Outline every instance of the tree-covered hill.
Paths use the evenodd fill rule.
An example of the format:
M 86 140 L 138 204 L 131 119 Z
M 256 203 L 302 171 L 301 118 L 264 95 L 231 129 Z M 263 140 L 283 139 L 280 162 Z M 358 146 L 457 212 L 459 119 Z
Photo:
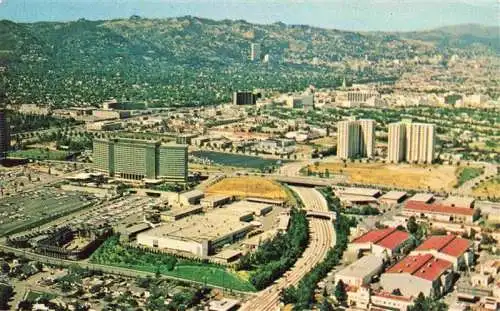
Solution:
M 34 103 L 59 106 L 88 104 L 95 105 L 111 97 L 146 102 L 150 105 L 200 105 L 227 101 L 234 90 L 266 87 L 286 91 L 302 89 L 311 84 L 321 87 L 338 85 L 344 76 L 350 81 L 375 81 L 396 79 L 400 73 L 398 68 L 382 71 L 372 65 L 362 70 L 346 65 L 346 60 L 367 58 L 371 60 L 411 58 L 418 55 L 449 54 L 454 53 L 471 54 L 471 45 L 450 45 L 413 34 L 360 33 L 278 23 L 267 25 L 257 25 L 242 21 L 216 21 L 192 17 L 164 19 L 145 19 L 135 16 L 129 19 L 102 21 L 79 20 L 75 22 L 19 24 L 8 21 L 0 21 L 0 80 L 11 103 Z M 249 62 L 249 47 L 252 42 L 261 44 L 263 54 L 270 54 L 270 64 Z M 486 44 L 483 37 L 477 35 L 469 38 L 475 51 L 492 54 L 498 52 L 495 46 Z M 321 66 L 313 66 L 312 61 L 315 57 L 321 61 Z

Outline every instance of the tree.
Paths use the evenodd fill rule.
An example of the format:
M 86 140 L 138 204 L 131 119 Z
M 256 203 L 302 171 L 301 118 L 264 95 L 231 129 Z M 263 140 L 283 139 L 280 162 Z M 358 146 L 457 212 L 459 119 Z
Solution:
M 418 230 L 419 226 L 416 222 L 416 220 L 414 216 L 411 216 L 408 221 L 407 223 L 407 227 L 408 231 L 412 234 L 415 234 Z
M 334 309 L 332 305 L 330 303 L 326 297 L 324 297 L 319 309 L 321 311 L 333 311 Z
M 343 306 L 347 301 L 347 293 L 346 291 L 344 282 L 341 280 L 340 279 L 336 285 L 334 293 L 338 303 L 342 304 Z
M 12 287 L 4 284 L 0 284 L 0 310 L 9 310 L 9 308 L 8 304 L 10 299 L 14 292 L 13 291 Z

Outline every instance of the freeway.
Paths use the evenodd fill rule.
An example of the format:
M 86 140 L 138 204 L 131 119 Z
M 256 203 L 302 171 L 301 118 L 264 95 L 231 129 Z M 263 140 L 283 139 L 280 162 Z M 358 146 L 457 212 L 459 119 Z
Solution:
M 251 311 L 255 310 L 266 311 L 270 311 L 279 310 L 280 298 L 280 294 L 281 290 L 292 285 L 296 286 L 305 275 L 320 262 L 324 259 L 329 249 L 335 245 L 336 241 L 335 232 L 331 221 L 325 219 L 309 218 L 310 238 L 310 243 L 294 266 L 272 285 L 258 293 L 257 296 L 250 300 L 242 306 L 242 311 Z M 318 191 L 313 188 L 299 187 L 289 187 L 296 192 L 304 203 L 305 209 L 315 211 L 328 211 L 326 200 Z

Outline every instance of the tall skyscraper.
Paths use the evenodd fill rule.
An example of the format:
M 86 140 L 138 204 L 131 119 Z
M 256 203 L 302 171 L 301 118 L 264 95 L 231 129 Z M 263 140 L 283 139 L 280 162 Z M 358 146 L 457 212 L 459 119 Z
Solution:
M 260 61 L 261 55 L 261 45 L 258 43 L 251 43 L 250 49 L 251 47 L 250 56 L 250 60 L 253 61 Z
M 388 149 L 388 161 L 394 163 L 398 163 L 402 161 L 406 161 L 412 163 L 432 163 L 435 157 L 435 126 L 431 124 L 404 122 L 389 124 Z
M 3 159 L 7 157 L 7 152 L 9 148 L 10 144 L 10 137 L 9 128 L 7 120 L 7 115 L 6 110 L 0 108 L 0 159 Z
M 152 141 L 129 139 L 118 138 L 116 139 L 94 139 L 93 144 L 93 160 L 95 169 L 105 172 L 111 176 L 126 179 L 136 180 L 149 179 L 164 179 L 175 181 L 183 182 L 187 181 L 188 169 L 187 163 L 188 159 L 188 154 L 187 145 L 171 144 L 162 145 L 159 141 Z
M 375 140 L 375 120 L 364 119 L 366 120 L 356 120 L 340 121 L 337 125 L 338 129 L 337 144 L 337 156 L 342 159 L 362 157 L 366 157 L 370 158 L 374 156 Z
M 403 123 L 393 123 L 388 125 L 388 163 L 398 163 L 405 160 L 406 156 L 406 125 Z
M 257 95 L 252 92 L 248 92 L 248 91 L 243 92 L 239 91 L 240 92 L 234 92 L 233 95 L 233 104 L 236 105 L 255 105 L 257 100 Z

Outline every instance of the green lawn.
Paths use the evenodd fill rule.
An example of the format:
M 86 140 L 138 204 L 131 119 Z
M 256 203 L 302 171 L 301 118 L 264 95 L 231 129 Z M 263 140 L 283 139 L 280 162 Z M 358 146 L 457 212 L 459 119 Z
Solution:
M 176 259 L 172 256 L 164 254 L 151 253 L 135 248 L 125 247 L 120 244 L 117 237 L 111 237 L 92 255 L 90 261 L 93 263 L 127 268 L 156 273 L 158 272 L 164 275 L 201 282 L 205 282 L 212 285 L 219 286 L 241 291 L 256 291 L 250 282 L 241 278 L 237 275 L 224 267 L 206 263 L 200 263 L 183 259 Z
M 36 160 L 65 160 L 68 155 L 68 153 L 64 151 L 54 150 L 47 151 L 43 149 L 28 149 L 24 150 L 20 150 L 9 152 L 9 156 L 15 158 L 26 158 Z
M 466 182 L 479 176 L 483 174 L 484 170 L 483 168 L 475 167 L 463 167 L 465 168 L 460 168 L 458 171 L 458 175 L 456 187 L 460 187 L 462 185 Z

